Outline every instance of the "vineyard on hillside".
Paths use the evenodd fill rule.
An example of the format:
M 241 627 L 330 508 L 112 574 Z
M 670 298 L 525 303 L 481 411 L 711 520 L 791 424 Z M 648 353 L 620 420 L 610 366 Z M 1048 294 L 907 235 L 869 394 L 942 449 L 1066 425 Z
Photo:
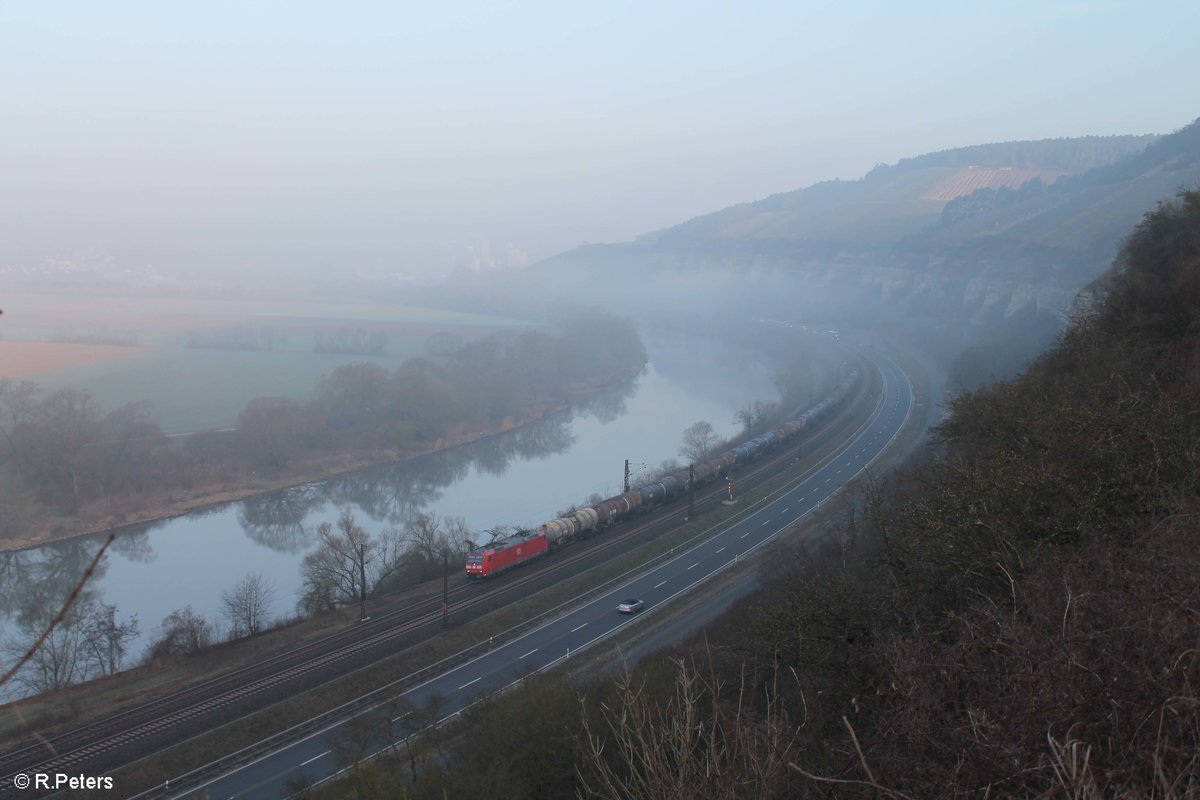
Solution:
M 985 188 L 996 189 L 1002 188 L 1017 189 L 1029 181 L 1039 177 L 1047 186 L 1066 173 L 1047 170 L 1024 169 L 1011 167 L 991 167 L 971 166 L 958 170 L 952 175 L 932 188 L 923 198 L 947 202 Z

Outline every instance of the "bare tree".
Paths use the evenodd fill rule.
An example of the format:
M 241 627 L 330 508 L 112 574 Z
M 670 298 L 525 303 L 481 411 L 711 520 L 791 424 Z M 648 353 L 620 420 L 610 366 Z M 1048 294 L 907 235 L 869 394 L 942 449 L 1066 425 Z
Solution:
M 453 516 L 442 519 L 445 527 L 444 536 L 444 543 L 451 556 L 464 556 L 469 549 L 468 544 L 471 534 L 464 517 Z
M 405 527 L 405 538 L 411 553 L 423 561 L 432 561 L 440 558 L 444 542 L 444 538 L 439 521 L 436 516 L 421 513 L 415 516 Z
M 159 635 L 152 641 L 147 653 L 150 658 L 154 658 L 194 654 L 211 645 L 214 633 L 212 624 L 202 615 L 187 607 L 171 612 L 163 621 Z
M 276 469 L 284 467 L 306 452 L 310 446 L 312 438 L 311 421 L 301 405 L 289 398 L 279 397 L 259 397 L 250 401 L 239 415 L 235 434 L 237 445 L 246 463 L 259 468 Z
M 258 635 L 265 627 L 274 595 L 274 589 L 265 579 L 261 573 L 248 573 L 230 590 L 223 592 L 222 601 L 225 616 L 230 624 L 230 638 Z
M 756 400 L 749 403 L 743 408 L 735 412 L 734 421 L 742 426 L 745 434 L 749 435 L 758 432 L 764 425 L 778 410 L 777 404 L 764 402 L 760 400 Z
M 123 622 L 117 622 L 116 606 L 100 602 L 91 607 L 87 616 L 84 642 L 87 662 L 92 673 L 99 674 L 114 674 L 121 670 L 129 642 L 137 635 L 139 628 L 136 615 Z
M 350 509 L 343 509 L 335 526 L 325 521 L 317 529 L 317 549 L 305 556 L 301 567 L 303 586 L 299 603 L 301 609 L 310 614 L 334 609 L 340 604 L 364 600 L 368 595 L 377 592 L 383 583 L 402 567 L 404 551 L 402 536 L 396 531 L 385 531 L 376 541 L 357 523 Z
M 709 461 L 710 453 L 717 443 L 717 438 L 713 427 L 709 422 L 701 420 L 688 427 L 683 433 L 683 445 L 678 449 L 678 454 L 694 463 Z
M 320 523 L 317 533 L 318 544 L 314 551 L 305 556 L 301 567 L 304 586 L 300 606 L 309 613 L 331 610 L 339 604 L 356 600 L 360 594 L 361 573 L 365 571 L 366 552 L 370 544 L 368 533 L 355 523 L 353 514 L 345 508 L 339 517 L 336 530 L 329 522 Z
M 772 381 L 780 397 L 780 402 L 788 406 L 801 403 L 807 400 L 810 404 L 812 400 L 812 386 L 807 362 L 800 358 L 772 376 Z
M 88 564 L 79 580 L 52 618 L 43 626 L 30 627 L 26 632 L 30 640 L 28 644 L 8 642 L 4 648 L 11 656 L 13 663 L 0 677 L 0 688 L 16 677 L 26 674 L 26 669 L 39 658 L 42 650 L 48 647 L 53 647 L 51 640 L 60 629 L 75 628 L 73 624 L 80 616 L 77 603 L 86 585 L 93 575 L 108 549 L 115 541 L 115 533 L 110 532 L 106 539 Z M 4 385 L 0 383 L 0 390 Z M 34 672 L 37 668 L 35 663 Z
M 88 678 L 86 620 L 77 608 L 71 608 L 56 627 L 45 632 L 41 622 L 22 626 L 21 636 L 4 642 L 3 649 L 6 657 L 14 660 L 27 653 L 28 657 L 21 670 L 15 674 L 14 681 L 34 694 L 61 688 Z
M 129 640 L 136 635 L 138 628 L 136 618 L 131 618 L 122 623 L 117 622 L 115 606 L 88 600 L 77 600 L 62 617 L 54 628 L 47 633 L 44 619 L 39 617 L 23 624 L 20 637 L 4 642 L 3 651 L 14 659 L 27 652 L 31 655 L 16 676 L 16 681 L 31 691 L 40 692 L 57 689 L 102 675 L 115 673 L 121 669 Z
M 14 537 L 22 533 L 36 514 L 38 507 L 32 492 L 25 488 L 23 481 L 15 469 L 10 469 L 0 464 L 0 538 Z
M 756 417 L 753 404 L 749 402 L 745 407 L 737 410 L 734 415 L 734 421 L 742 426 L 744 434 L 748 434 L 752 432 L 756 424 Z
M 627 797 L 672 799 L 686 797 L 789 797 L 787 759 L 796 748 L 798 728 L 788 717 L 774 685 L 764 708 L 754 709 L 750 699 L 752 681 L 744 674 L 739 687 L 724 686 L 714 677 L 704 678 L 695 667 L 677 660 L 674 690 L 666 700 L 656 699 L 627 673 L 616 682 L 617 699 L 593 717 L 584 710 L 579 743 L 583 752 L 577 769 L 583 798 Z

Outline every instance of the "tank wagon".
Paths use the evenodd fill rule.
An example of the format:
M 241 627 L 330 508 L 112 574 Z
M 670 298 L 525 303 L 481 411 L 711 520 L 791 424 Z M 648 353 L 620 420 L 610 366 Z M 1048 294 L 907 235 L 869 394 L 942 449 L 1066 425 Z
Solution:
M 543 523 L 534 531 L 528 531 L 470 552 L 466 559 L 466 572 L 469 577 L 481 578 L 552 551 L 579 535 L 608 527 L 638 509 L 660 504 L 688 488 L 689 470 L 684 468 L 622 494 Z M 852 392 L 860 377 L 857 369 L 850 371 L 831 394 L 793 419 L 768 432 L 727 450 L 709 461 L 693 464 L 695 480 L 699 483 L 717 477 L 733 466 L 749 462 L 793 437 L 837 409 Z

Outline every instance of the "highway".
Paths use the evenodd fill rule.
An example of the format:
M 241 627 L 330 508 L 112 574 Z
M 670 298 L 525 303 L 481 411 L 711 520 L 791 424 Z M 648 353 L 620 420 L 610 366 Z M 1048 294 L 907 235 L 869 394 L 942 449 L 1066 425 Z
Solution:
M 910 383 L 898 367 L 888 359 L 874 353 L 864 355 L 881 371 L 884 389 L 882 400 L 870 421 L 820 466 L 753 506 L 702 543 L 686 549 L 618 587 L 525 634 L 409 690 L 403 697 L 414 706 L 422 707 L 436 694 L 447 719 L 481 698 L 496 693 L 534 671 L 550 667 L 605 638 L 624 625 L 637 624 L 640 619 L 785 532 L 868 467 L 897 436 L 912 409 L 913 397 Z M 287 798 L 297 785 L 325 780 L 346 768 L 335 755 L 337 741 L 345 723 L 338 723 L 200 785 L 178 785 L 178 795 L 156 790 L 152 796 L 190 798 L 201 792 L 216 800 L 227 798 Z M 634 617 L 617 613 L 616 605 L 627 596 L 643 599 L 646 608 Z

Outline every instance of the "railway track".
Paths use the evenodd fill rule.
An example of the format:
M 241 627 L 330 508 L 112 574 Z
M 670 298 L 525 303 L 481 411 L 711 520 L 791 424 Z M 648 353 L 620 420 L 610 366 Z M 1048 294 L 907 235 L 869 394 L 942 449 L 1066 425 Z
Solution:
M 349 669 L 327 677 L 339 664 L 362 666 L 393 654 L 399 642 L 427 627 L 441 626 L 441 597 L 424 599 L 333 634 L 327 635 L 90 723 L 44 737 L 0 755 L 0 790 L 11 791 L 15 773 L 77 772 L 86 767 L 96 775 L 121 751 L 139 744 L 141 757 L 175 743 L 188 734 L 187 725 L 220 714 L 223 723 L 270 705 L 278 699 L 276 692 L 289 689 L 289 696 L 341 676 Z M 610 531 L 576 543 L 548 559 L 543 559 L 484 584 L 462 582 L 450 590 L 449 601 L 457 619 L 474 610 L 485 610 L 511 595 L 526 596 L 532 588 L 563 578 L 604 558 L 604 553 L 621 549 L 632 540 L 645 540 L 677 526 L 687 514 L 686 499 L 680 498 L 647 516 L 618 525 Z M 743 485 L 759 483 L 795 458 L 797 451 L 819 447 L 836 435 L 855 412 L 875 382 L 863 380 L 857 396 L 843 411 L 818 430 L 739 471 L 738 482 Z M 725 497 L 725 486 L 712 482 L 696 494 L 696 512 L 702 513 Z

